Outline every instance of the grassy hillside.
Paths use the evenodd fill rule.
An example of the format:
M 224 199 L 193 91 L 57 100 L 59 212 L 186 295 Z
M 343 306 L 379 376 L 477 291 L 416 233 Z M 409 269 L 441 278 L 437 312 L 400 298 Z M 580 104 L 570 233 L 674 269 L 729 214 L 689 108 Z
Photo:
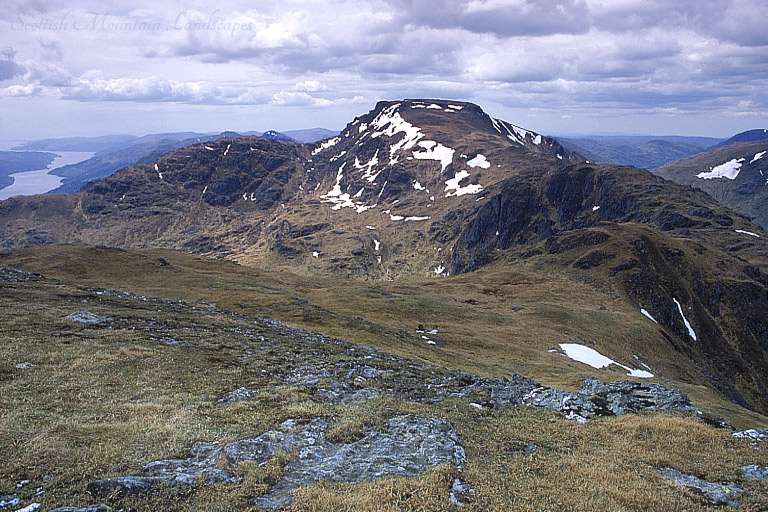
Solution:
M 715 481 L 734 481 L 734 470 L 746 464 L 767 464 L 766 455 L 728 432 L 704 425 L 692 416 L 657 412 L 594 420 L 582 426 L 544 409 L 479 410 L 469 403 L 480 398 L 455 398 L 432 404 L 420 401 L 418 388 L 400 398 L 385 397 L 336 407 L 310 400 L 310 389 L 278 378 L 286 369 L 330 359 L 343 362 L 357 357 L 347 344 L 324 343 L 321 353 L 313 343 L 254 319 L 269 316 L 407 358 L 391 364 L 390 382 L 396 381 L 407 366 L 424 373 L 423 380 L 459 370 L 498 378 L 517 372 L 546 384 L 574 389 L 586 375 L 609 381 L 627 378 L 617 367 L 601 371 L 546 351 L 565 341 L 595 342 L 601 352 L 626 363 L 638 352 L 662 380 L 690 392 L 694 406 L 725 416 L 730 423 L 742 428 L 768 425 L 768 419 L 739 408 L 696 382 L 696 369 L 658 343 L 656 328 L 608 287 L 527 265 L 515 270 L 501 263 L 479 272 L 453 278 L 372 284 L 268 272 L 169 251 L 126 251 L 68 246 L 48 246 L 2 256 L 0 262 L 44 274 L 2 281 L 2 342 L 0 448 L 6 461 L 0 471 L 0 491 L 15 491 L 24 503 L 34 500 L 46 507 L 95 503 L 85 486 L 94 479 L 140 472 L 143 463 L 162 458 L 183 457 L 196 441 L 226 442 L 263 433 L 289 418 L 331 418 L 330 437 L 341 442 L 359 439 L 365 429 L 379 427 L 394 414 L 410 413 L 448 419 L 467 453 L 463 476 L 476 490 L 465 510 L 716 510 L 698 495 L 659 478 L 655 469 L 669 466 Z M 293 510 L 445 510 L 455 468 L 442 464 L 415 478 L 386 479 L 362 484 L 325 484 L 301 489 L 294 494 Z M 262 494 L 281 476 L 286 459 L 279 458 L 260 468 L 244 463 L 231 469 L 242 479 L 240 484 L 165 489 L 148 496 L 113 497 L 111 505 L 148 510 L 244 510 L 251 508 L 248 498 Z M 766 484 L 740 479 L 742 511 L 768 506 Z M 242 385 L 257 390 L 254 400 L 220 405 L 216 400 Z M 64 318 L 75 311 L 86 311 L 111 319 L 101 324 L 80 324 Z M 437 328 L 446 345 L 428 346 L 415 331 L 418 327 Z M 125 290 L 150 299 L 109 292 L 103 289 Z M 539 448 L 530 455 L 522 451 L 531 441 Z M 31 483 L 14 490 L 23 479 Z

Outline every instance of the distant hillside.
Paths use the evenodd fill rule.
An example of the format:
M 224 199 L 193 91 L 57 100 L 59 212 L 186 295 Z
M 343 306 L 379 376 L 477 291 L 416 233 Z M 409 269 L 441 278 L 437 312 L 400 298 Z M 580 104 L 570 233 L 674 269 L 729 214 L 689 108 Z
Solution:
M 668 163 L 703 151 L 719 143 L 721 139 L 698 137 L 668 136 L 592 136 L 581 138 L 570 138 L 556 137 L 564 147 L 582 154 L 592 162 L 599 164 L 610 164 L 629 165 L 640 168 L 653 169 Z
M 226 135 L 209 135 L 192 132 L 181 132 L 183 133 L 152 134 L 132 140 L 124 146 L 100 152 L 90 159 L 80 163 L 59 168 L 51 173 L 63 177 L 62 185 L 49 193 L 67 193 L 79 191 L 85 184 L 100 178 L 110 176 L 119 169 L 129 166 L 153 161 L 162 155 L 171 151 L 202 142 L 214 140 Z M 232 136 L 232 131 L 226 134 Z
M 64 178 L 62 185 L 49 193 L 69 193 L 79 191 L 82 186 L 97 179 L 109 176 L 121 168 L 133 165 L 152 162 L 164 154 L 188 146 L 225 137 L 240 137 L 239 133 L 228 131 L 218 134 L 207 134 L 191 132 L 152 134 L 140 137 L 127 135 L 46 139 L 28 142 L 18 146 L 17 149 L 30 150 L 71 151 L 92 151 L 96 153 L 91 159 L 72 165 L 59 168 L 51 173 Z M 278 140 L 310 143 L 337 135 L 337 132 L 321 128 L 315 128 L 304 130 L 295 130 L 282 133 L 271 131 L 261 134 L 257 132 L 247 132 L 247 135 L 255 135 Z M 9 170 L 7 174 L 31 169 L 14 165 L 15 160 L 7 160 Z M 12 180 L 4 176 L 0 170 L 0 188 L 11 185 Z
M 130 144 L 140 137 L 132 135 L 108 135 L 110 136 L 59 138 L 38 140 L 24 143 L 14 148 L 15 150 L 34 151 L 61 151 L 84 152 L 93 152 L 98 153 L 113 150 Z
M 282 133 L 297 142 L 304 143 L 311 143 L 330 138 L 339 134 L 339 132 L 322 128 L 314 128 L 312 129 L 295 130 L 283 131 Z
M 655 173 L 674 182 L 703 190 L 721 203 L 750 218 L 764 228 L 768 228 L 768 150 L 768 133 L 764 130 L 753 130 L 735 136 L 727 142 L 715 147 L 710 150 L 656 169 Z
M 768 141 L 768 129 L 754 129 L 737 134 L 721 144 L 722 145 L 728 145 L 733 143 L 746 142 L 761 142 Z

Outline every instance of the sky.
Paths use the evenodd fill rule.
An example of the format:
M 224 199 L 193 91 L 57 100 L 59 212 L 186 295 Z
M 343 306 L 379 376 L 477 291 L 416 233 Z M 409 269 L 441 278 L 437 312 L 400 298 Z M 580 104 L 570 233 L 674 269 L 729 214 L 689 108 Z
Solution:
M 543 134 L 636 134 L 726 137 L 753 128 L 768 128 L 768 0 L 294 0 L 249 2 L 164 2 L 141 0 L 93 1 L 81 0 L 6 0 L 0 16 L 0 141 L 126 133 L 135 135 L 180 131 L 199 132 L 289 130 L 317 127 L 339 130 L 380 101 L 407 98 L 438 98 L 475 102 L 492 116 Z

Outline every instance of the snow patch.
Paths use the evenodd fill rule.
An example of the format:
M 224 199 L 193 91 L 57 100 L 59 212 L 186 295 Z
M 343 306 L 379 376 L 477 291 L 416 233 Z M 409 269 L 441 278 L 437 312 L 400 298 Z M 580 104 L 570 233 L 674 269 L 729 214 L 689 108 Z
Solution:
M 316 155 L 322 151 L 329 148 L 335 146 L 341 139 L 340 135 L 324 142 L 318 147 L 311 152 L 312 156 Z
M 214 151 L 215 149 L 212 147 L 208 146 L 204 146 L 205 149 L 210 151 Z
M 705 179 L 727 178 L 733 180 L 739 175 L 742 164 L 746 159 L 742 158 L 740 159 L 734 159 L 713 168 L 708 172 L 702 172 L 696 175 L 698 178 Z
M 559 344 L 560 348 L 565 352 L 566 357 L 583 363 L 598 369 L 604 368 L 614 364 L 627 371 L 627 375 L 642 378 L 650 378 L 654 375 L 647 371 L 631 368 L 617 362 L 601 354 L 597 351 L 589 347 L 578 344 Z
M 376 239 L 374 239 L 374 248 L 377 253 L 380 249 L 380 241 Z
M 641 313 L 655 323 L 658 324 L 658 323 L 648 311 L 644 309 L 641 309 Z
M 677 306 L 680 314 L 688 331 L 690 336 L 697 342 L 697 337 L 691 325 L 686 318 L 683 313 L 682 307 L 681 306 L 677 299 L 673 297 L 673 300 Z
M 436 275 L 440 275 L 444 273 L 446 269 L 446 267 L 442 264 L 437 267 L 433 269 Z
M 422 186 L 419 181 L 414 181 L 413 186 L 414 189 L 420 191 L 426 190 L 425 187 Z
M 472 168 L 480 167 L 481 168 L 486 169 L 490 168 L 491 165 L 483 154 L 479 154 L 467 162 L 467 165 Z
M 393 165 L 397 163 L 396 153 L 401 150 L 409 150 L 424 136 L 419 128 L 411 124 L 404 120 L 398 111 L 401 104 L 397 103 L 381 111 L 371 124 L 379 130 L 371 134 L 371 138 L 377 138 L 383 135 L 391 137 L 399 133 L 405 133 L 404 137 L 397 143 L 390 146 L 390 161 L 389 165 Z
M 467 194 L 476 194 L 483 190 L 482 186 L 478 184 L 471 184 L 464 187 L 460 186 L 460 182 L 469 177 L 470 173 L 464 169 L 455 174 L 454 178 L 450 179 L 445 182 L 446 197 L 457 196 L 461 196 Z
M 330 162 L 334 162 L 342 157 L 348 152 L 345 150 L 331 158 L 330 161 Z
M 337 210 L 347 207 L 355 209 L 357 213 L 362 213 L 375 207 L 377 205 L 368 206 L 361 203 L 354 202 L 348 193 L 341 191 L 341 181 L 343 178 L 343 173 L 346 162 L 340 166 L 337 172 L 336 182 L 333 188 L 327 193 L 321 196 L 322 202 L 332 203 L 334 206 L 330 209 Z
M 368 182 L 373 183 L 381 172 L 380 170 L 376 172 L 374 170 L 375 166 L 379 163 L 378 157 L 379 151 L 378 148 L 371 160 L 364 164 L 361 164 L 356 155 L 354 164 L 356 169 L 364 171 L 362 178 L 367 180 Z
M 761 237 L 757 234 L 749 231 L 741 230 L 735 230 L 736 233 L 744 234 L 759 238 Z
M 424 160 L 426 159 L 439 161 L 442 167 L 442 171 L 444 171 L 448 165 L 452 163 L 455 150 L 442 145 L 433 141 L 421 141 L 418 145 L 426 150 L 423 152 L 413 152 L 413 157 L 420 160 Z
M 598 205 L 596 205 L 592 207 L 592 211 L 594 212 L 600 209 L 601 207 Z
M 228 144 L 224 153 L 223 152 L 223 156 L 227 156 L 228 153 L 231 147 L 231 144 Z
M 317 259 L 319 259 L 319 252 L 317 251 L 313 251 L 312 254 L 313 257 Z
M 764 151 L 754 155 L 753 159 L 750 162 L 750 164 L 755 162 L 759 160 L 764 157 L 765 154 L 768 153 L 768 151 Z
M 410 216 L 403 219 L 406 221 L 422 221 L 431 219 L 431 217 L 429 216 Z

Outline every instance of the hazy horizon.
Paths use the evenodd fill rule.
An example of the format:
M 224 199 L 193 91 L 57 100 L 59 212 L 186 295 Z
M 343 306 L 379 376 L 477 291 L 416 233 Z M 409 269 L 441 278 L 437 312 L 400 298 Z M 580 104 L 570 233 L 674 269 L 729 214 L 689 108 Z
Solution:
M 721 138 L 768 125 L 768 97 L 763 93 L 768 73 L 768 34 L 760 22 L 765 0 L 709 0 L 702 2 L 599 0 L 462 0 L 409 2 L 393 0 L 363 2 L 299 0 L 265 2 L 253 10 L 228 0 L 216 3 L 191 2 L 184 8 L 140 0 L 111 2 L 109 6 L 88 0 L 42 0 L 35 2 L 11 0 L 0 15 L 0 106 L 0 138 L 26 141 L 61 137 L 178 132 L 286 131 L 317 127 L 340 131 L 347 122 L 373 108 L 377 101 L 407 98 L 441 98 L 478 103 L 489 114 L 539 133 L 677 135 Z

